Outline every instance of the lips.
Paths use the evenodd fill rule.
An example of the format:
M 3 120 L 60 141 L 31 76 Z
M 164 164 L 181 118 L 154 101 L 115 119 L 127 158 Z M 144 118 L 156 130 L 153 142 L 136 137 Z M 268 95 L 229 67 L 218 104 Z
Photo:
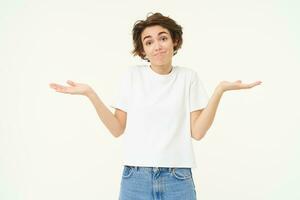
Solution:
M 158 56 L 166 53 L 167 52 L 159 52 L 154 55 L 154 56 Z

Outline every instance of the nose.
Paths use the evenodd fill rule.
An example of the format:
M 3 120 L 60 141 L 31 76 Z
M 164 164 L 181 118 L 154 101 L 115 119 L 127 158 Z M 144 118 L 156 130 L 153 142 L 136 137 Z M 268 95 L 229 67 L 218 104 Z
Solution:
M 157 51 L 161 50 L 161 46 L 160 42 L 157 41 L 156 43 L 155 41 L 154 50 Z

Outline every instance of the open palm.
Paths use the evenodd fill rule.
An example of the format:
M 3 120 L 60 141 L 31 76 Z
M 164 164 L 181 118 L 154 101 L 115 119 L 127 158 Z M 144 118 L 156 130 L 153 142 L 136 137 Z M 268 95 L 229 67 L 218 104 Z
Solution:
M 89 85 L 81 83 L 76 83 L 70 80 L 67 81 L 67 83 L 71 86 L 65 86 L 58 84 L 54 83 L 50 83 L 49 86 L 57 92 L 69 94 L 73 94 L 86 95 L 90 90 L 91 92 L 91 87 Z
M 252 83 L 246 84 L 247 83 L 242 83 L 242 81 L 240 80 L 238 80 L 234 82 L 224 81 L 223 80 L 220 84 L 221 87 L 224 91 L 231 90 L 248 89 L 261 84 L 262 83 L 261 81 L 257 81 Z

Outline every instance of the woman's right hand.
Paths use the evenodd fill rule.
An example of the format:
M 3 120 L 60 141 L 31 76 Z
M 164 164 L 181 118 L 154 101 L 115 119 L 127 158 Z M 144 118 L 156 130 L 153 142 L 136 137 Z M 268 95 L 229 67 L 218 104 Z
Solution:
M 54 83 L 50 83 L 49 86 L 57 92 L 69 94 L 85 95 L 86 97 L 89 94 L 93 91 L 91 87 L 89 85 L 81 83 L 77 83 L 70 80 L 67 81 L 67 83 L 71 86 L 65 86 Z

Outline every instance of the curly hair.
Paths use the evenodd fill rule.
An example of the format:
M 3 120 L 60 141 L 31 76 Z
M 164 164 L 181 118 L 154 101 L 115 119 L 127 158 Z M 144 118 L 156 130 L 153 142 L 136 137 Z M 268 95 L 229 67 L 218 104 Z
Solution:
M 132 30 L 133 43 L 134 49 L 133 48 L 132 53 L 135 57 L 137 55 L 141 57 L 143 59 L 148 61 L 149 63 L 149 60 L 145 58 L 145 55 L 143 54 L 144 50 L 141 38 L 141 35 L 145 28 L 152 26 L 158 25 L 168 30 L 170 33 L 172 40 L 175 45 L 174 47 L 174 51 L 173 55 L 175 55 L 180 48 L 181 48 L 183 40 L 182 37 L 183 32 L 182 31 L 182 27 L 179 25 L 172 19 L 167 16 L 164 16 L 160 13 L 148 13 L 152 15 L 148 16 L 147 16 L 146 20 L 139 20 L 134 23 L 134 26 Z

